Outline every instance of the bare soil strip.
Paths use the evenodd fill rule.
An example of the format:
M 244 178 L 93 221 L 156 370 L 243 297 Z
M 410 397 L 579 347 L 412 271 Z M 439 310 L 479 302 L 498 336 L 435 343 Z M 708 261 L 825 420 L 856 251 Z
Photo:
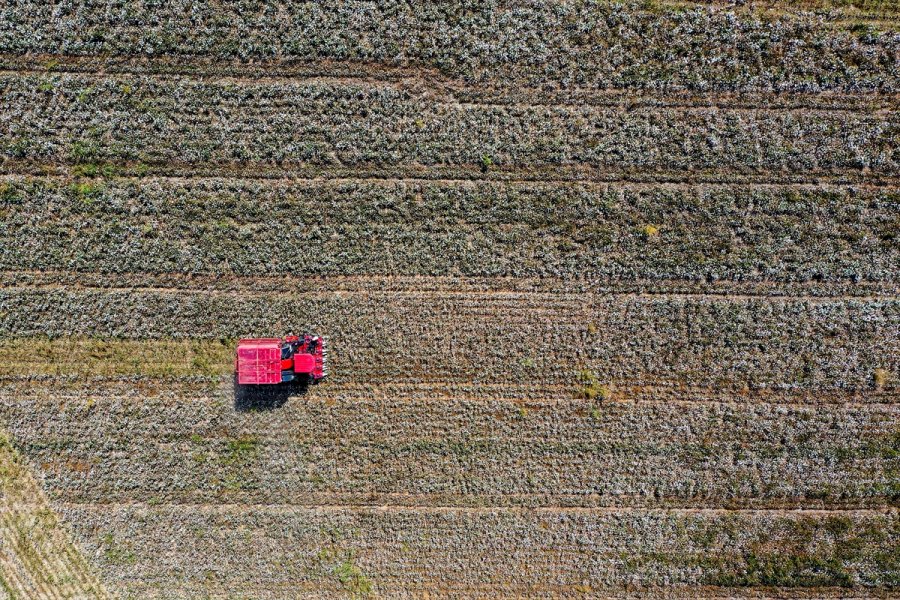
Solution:
M 684 299 L 688 298 L 721 297 L 737 300 L 764 298 L 774 301 L 860 300 L 896 299 L 900 294 L 900 284 L 889 282 L 863 282 L 846 284 L 834 282 L 793 282 L 763 281 L 757 282 L 664 280 L 583 280 L 517 277 L 499 277 L 383 276 L 377 275 L 310 277 L 298 275 L 273 275 L 264 277 L 173 273 L 114 274 L 103 272 L 90 273 L 67 271 L 17 271 L 0 271 L 0 289 L 19 290 L 55 290 L 124 292 L 133 291 L 160 293 L 195 293 L 200 290 L 212 295 L 262 296 L 287 289 L 305 290 L 291 295 L 313 297 L 326 293 L 338 293 L 350 295 L 442 297 L 519 295 L 523 294 L 564 296 L 586 294 L 639 298 L 666 297 Z

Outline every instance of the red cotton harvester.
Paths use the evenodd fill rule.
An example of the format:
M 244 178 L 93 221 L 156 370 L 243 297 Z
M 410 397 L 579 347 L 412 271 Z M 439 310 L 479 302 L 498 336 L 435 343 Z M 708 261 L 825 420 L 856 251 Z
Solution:
M 288 336 L 282 339 L 270 338 L 241 339 L 238 344 L 235 362 L 236 377 L 238 385 L 265 385 L 293 383 L 317 383 L 327 375 L 325 339 L 317 335 L 304 334 L 300 336 Z

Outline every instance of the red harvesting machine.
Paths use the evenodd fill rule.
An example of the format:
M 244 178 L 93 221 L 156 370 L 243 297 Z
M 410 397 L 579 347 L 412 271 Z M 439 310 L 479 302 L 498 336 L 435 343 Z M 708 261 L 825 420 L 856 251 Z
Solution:
M 323 337 L 307 334 L 299 336 L 287 336 L 283 339 L 275 338 L 264 338 L 242 339 L 238 342 L 235 364 L 238 385 L 263 385 L 299 382 L 317 383 L 327 375 L 325 341 Z

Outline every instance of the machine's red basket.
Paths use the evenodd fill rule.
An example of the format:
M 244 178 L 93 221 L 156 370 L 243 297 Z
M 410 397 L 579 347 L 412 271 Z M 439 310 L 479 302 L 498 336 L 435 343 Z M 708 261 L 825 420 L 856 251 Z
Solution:
M 280 340 L 275 338 L 266 338 L 262 339 L 246 339 L 240 341 L 237 350 L 237 363 L 238 383 L 242 385 L 249 384 L 276 384 L 281 382 Z

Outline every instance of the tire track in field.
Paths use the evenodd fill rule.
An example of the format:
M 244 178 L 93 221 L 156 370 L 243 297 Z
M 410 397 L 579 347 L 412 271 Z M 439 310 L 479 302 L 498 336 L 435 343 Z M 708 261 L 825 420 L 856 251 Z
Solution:
M 714 283 L 683 280 L 573 280 L 569 279 L 490 277 L 461 278 L 434 276 L 390 276 L 372 275 L 307 277 L 303 276 L 276 275 L 267 277 L 170 273 L 138 273 L 114 274 L 99 272 L 13 270 L 0 272 L 0 290 L 57 290 L 117 292 L 137 291 L 164 294 L 208 294 L 226 296 L 268 297 L 274 291 L 292 290 L 291 297 L 312 298 L 338 293 L 349 296 L 360 295 L 383 297 L 435 299 L 444 298 L 493 300 L 539 298 L 581 299 L 595 295 L 635 299 L 644 298 L 700 299 L 704 298 L 740 301 L 763 299 L 776 303 L 798 301 L 817 303 L 846 300 L 865 302 L 900 298 L 900 285 L 893 282 L 835 283 L 825 282 L 803 283 L 767 281 L 745 283 L 724 281 Z
M 165 273 L 122 273 L 47 270 L 0 270 L 0 289 L 73 289 L 96 290 L 119 289 L 167 292 L 234 292 L 258 294 L 304 289 L 306 294 L 323 293 L 365 293 L 476 294 L 484 296 L 508 294 L 542 294 L 562 296 L 581 296 L 587 293 L 622 296 L 656 296 L 809 299 L 861 299 L 894 298 L 900 295 L 900 284 L 887 281 L 845 282 L 785 282 L 761 280 L 756 282 L 702 281 L 667 279 L 585 279 L 541 278 L 365 275 L 351 276 L 332 275 L 317 277 L 282 275 L 263 276 L 187 274 L 175 272 Z
M 372 277 L 372 288 L 365 290 L 339 289 L 324 291 L 290 292 L 293 298 L 319 298 L 324 295 L 338 293 L 350 296 L 361 296 L 391 298 L 446 299 L 478 299 L 485 301 L 503 302 L 529 298 L 535 301 L 543 297 L 549 300 L 566 295 L 583 297 L 590 292 L 579 294 L 574 293 L 558 294 L 551 292 L 477 291 L 419 291 L 414 289 L 385 291 L 376 287 L 378 278 Z M 714 294 L 699 292 L 647 292 L 622 291 L 604 293 L 604 295 L 632 299 L 644 299 L 663 298 L 683 300 L 709 298 L 723 299 L 736 302 L 756 300 L 762 298 L 774 303 L 798 301 L 823 304 L 833 301 L 851 300 L 863 302 L 871 302 L 881 300 L 895 300 L 900 298 L 897 294 L 864 296 L 854 295 L 792 295 L 746 294 L 722 292 Z M 137 289 L 148 293 L 189 295 L 199 293 L 196 288 L 145 286 L 64 285 L 51 283 L 42 285 L 22 285 L 6 286 L 0 285 L 0 289 L 23 290 L 44 290 L 101 291 L 111 293 L 131 292 Z M 245 289 L 227 290 L 203 290 L 206 295 L 227 297 L 267 297 L 269 293 L 255 290 L 249 286 Z M 531 309 L 533 313 L 541 309 Z

